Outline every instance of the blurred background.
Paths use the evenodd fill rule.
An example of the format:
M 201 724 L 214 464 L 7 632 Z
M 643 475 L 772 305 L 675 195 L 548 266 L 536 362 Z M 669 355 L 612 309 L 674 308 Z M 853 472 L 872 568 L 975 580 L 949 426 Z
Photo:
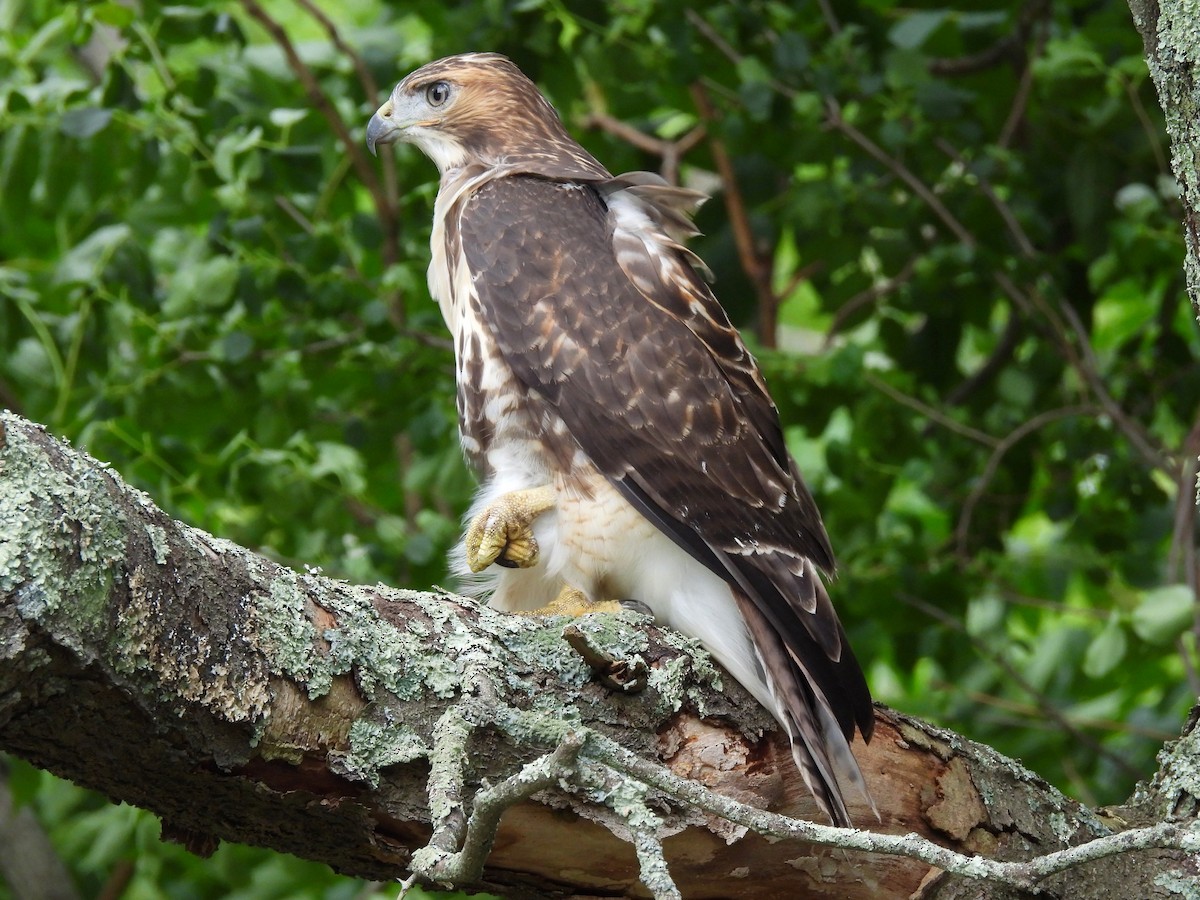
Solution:
M 456 441 L 451 344 L 424 282 L 437 172 L 411 147 L 366 154 L 363 126 L 402 74 L 437 56 L 478 49 L 505 52 L 542 86 L 579 140 L 613 171 L 652 170 L 712 194 L 694 246 L 716 272 L 716 291 L 758 355 L 840 559 L 832 594 L 879 700 L 998 748 L 1087 804 L 1119 804 L 1155 769 L 1154 753 L 1179 729 L 1197 694 L 1196 456 L 1200 451 L 1200 344 L 1183 283 L 1181 213 L 1159 110 L 1127 6 L 1105 0 L 972 4 L 969 9 L 842 0 L 676 2 L 223 0 L 188 4 L 0 0 L 0 402 L 108 463 L 173 516 L 287 563 L 355 581 L 413 587 L 448 584 L 444 561 L 473 488 Z M 347 898 L 394 894 L 282 855 L 225 844 L 207 861 L 158 840 L 158 821 L 7 759 L 8 812 L 47 837 L 62 866 L 45 895 L 115 898 Z

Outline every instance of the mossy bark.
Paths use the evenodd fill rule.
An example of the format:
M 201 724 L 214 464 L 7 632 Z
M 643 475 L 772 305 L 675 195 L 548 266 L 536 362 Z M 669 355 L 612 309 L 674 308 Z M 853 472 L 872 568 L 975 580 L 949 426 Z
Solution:
M 613 693 L 562 637 L 565 621 L 504 616 L 452 595 L 357 586 L 289 569 L 172 520 L 110 470 L 10 413 L 0 414 L 0 747 L 62 776 L 158 813 L 166 835 L 202 853 L 223 839 L 262 845 L 327 863 L 339 871 L 379 879 L 399 879 L 431 834 L 450 835 L 483 785 L 500 783 L 574 734 L 595 734 L 743 802 L 803 818 L 817 813 L 768 717 L 695 644 L 634 615 L 586 617 L 571 624 L 601 654 L 646 665 L 648 687 L 635 694 Z M 659 836 L 672 876 L 685 897 L 893 897 L 1014 896 L 907 859 L 764 839 L 623 777 L 606 786 L 563 783 L 507 810 L 479 884 L 512 897 L 643 895 L 636 855 L 627 838 L 648 827 Z M 851 809 L 857 821 L 874 831 L 921 834 L 958 851 L 999 859 L 1025 859 L 1123 828 L 1119 813 L 1104 818 L 1066 798 L 1015 762 L 953 734 L 880 708 L 874 742 L 858 752 L 883 819 L 878 824 L 862 804 Z M 1114 868 L 1135 896 L 1153 896 L 1163 878 L 1195 887 L 1194 872 L 1174 854 L 1142 852 L 1087 865 L 1052 879 L 1070 897 L 1110 897 Z M 1129 816 L 1194 815 L 1190 750 L 1141 796 Z
M 1179 184 L 1184 210 L 1184 227 L 1186 242 L 1185 272 L 1189 295 L 1196 315 L 1200 319 L 1200 3 L 1195 0 L 1177 0 L 1160 3 L 1155 0 L 1128 0 L 1135 24 L 1143 39 L 1148 67 L 1163 110 L 1172 152 L 1172 166 Z

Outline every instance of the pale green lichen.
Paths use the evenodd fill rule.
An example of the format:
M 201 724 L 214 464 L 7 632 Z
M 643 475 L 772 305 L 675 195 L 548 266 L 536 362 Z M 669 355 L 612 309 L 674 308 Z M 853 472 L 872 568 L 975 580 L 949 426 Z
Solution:
M 170 551 L 166 530 L 160 526 L 153 524 L 148 524 L 146 527 L 147 534 L 150 540 L 156 563 L 160 565 L 165 565 L 169 557 Z
M 16 593 L 18 613 L 26 619 L 54 629 L 71 648 L 89 657 L 91 637 L 102 630 L 113 574 L 126 555 L 124 515 L 113 499 L 110 477 L 120 483 L 116 476 L 102 472 L 70 448 L 60 449 L 67 466 L 56 470 L 42 449 L 28 439 L 29 423 L 6 411 L 0 414 L 6 437 L 0 460 L 3 476 L 0 483 L 0 593 Z
M 317 634 L 307 610 L 307 600 L 299 585 L 299 575 L 284 569 L 271 580 L 267 594 L 258 598 L 250 609 L 263 650 L 278 674 L 283 675 L 304 687 L 310 700 L 328 694 L 337 671 L 332 661 L 317 651 Z
M 1156 875 L 1154 885 L 1164 889 L 1189 900 L 1200 900 L 1200 880 L 1180 870 L 1176 870 Z
M 403 764 L 428 756 L 430 751 L 428 744 L 420 734 L 385 712 L 380 720 L 368 714 L 361 715 L 352 725 L 349 734 L 349 749 L 332 752 L 329 757 L 331 768 L 346 777 L 378 787 L 381 770 L 390 766 Z

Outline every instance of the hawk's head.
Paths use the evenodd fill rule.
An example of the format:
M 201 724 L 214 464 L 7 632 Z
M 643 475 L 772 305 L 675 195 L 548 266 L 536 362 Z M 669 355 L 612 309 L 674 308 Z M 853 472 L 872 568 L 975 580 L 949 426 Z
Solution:
M 414 71 L 397 84 L 389 98 L 372 117 L 367 128 L 367 147 L 373 152 L 376 145 L 402 141 L 416 144 L 444 173 L 474 162 L 488 167 L 513 163 L 523 171 L 558 175 L 566 165 L 571 174 L 606 178 L 607 172 L 568 135 L 556 111 L 533 83 L 509 59 L 497 53 L 473 53 L 439 59 Z

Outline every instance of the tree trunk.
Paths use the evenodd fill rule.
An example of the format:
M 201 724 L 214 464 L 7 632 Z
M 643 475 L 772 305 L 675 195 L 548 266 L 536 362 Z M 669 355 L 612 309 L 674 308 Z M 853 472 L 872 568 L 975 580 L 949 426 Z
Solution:
M 1196 315 L 1200 319 L 1200 169 L 1196 154 L 1200 146 L 1200 36 L 1196 29 L 1200 6 L 1193 0 L 1177 0 L 1161 5 L 1155 0 L 1128 0 L 1135 24 L 1143 39 L 1148 67 L 1163 109 L 1172 150 L 1172 164 L 1179 186 L 1184 208 L 1184 230 L 1187 250 L 1185 268 L 1188 291 Z
M 683 897 L 1011 897 L 1019 891 L 946 874 L 917 859 L 761 837 L 693 805 L 694 798 L 653 763 L 740 802 L 735 818 L 759 808 L 807 818 L 817 812 L 771 719 L 693 643 L 632 614 L 565 620 L 505 616 L 453 595 L 358 586 L 292 570 L 172 520 L 108 469 L 9 412 L 0 414 L 0 747 L 64 777 L 159 814 L 165 835 L 203 853 L 222 839 L 272 847 L 373 879 L 400 879 L 410 870 L 448 872 L 428 864 L 473 843 L 487 863 L 471 884 L 513 897 L 671 895 L 653 873 L 663 860 Z M 872 832 L 921 835 L 945 847 L 994 859 L 1022 860 L 1171 815 L 1194 817 L 1196 773 L 1190 733 L 1136 806 L 1097 815 L 987 747 L 879 707 L 873 743 L 855 748 L 882 815 L 879 823 L 862 804 L 850 808 L 855 821 Z M 1195 859 L 1177 851 L 1145 850 L 1102 859 L 1052 877 L 1042 885 L 1075 898 L 1110 896 L 1115 883 L 1141 898 L 1195 876 Z M 484 822 L 492 800 L 506 810 L 492 846 Z

